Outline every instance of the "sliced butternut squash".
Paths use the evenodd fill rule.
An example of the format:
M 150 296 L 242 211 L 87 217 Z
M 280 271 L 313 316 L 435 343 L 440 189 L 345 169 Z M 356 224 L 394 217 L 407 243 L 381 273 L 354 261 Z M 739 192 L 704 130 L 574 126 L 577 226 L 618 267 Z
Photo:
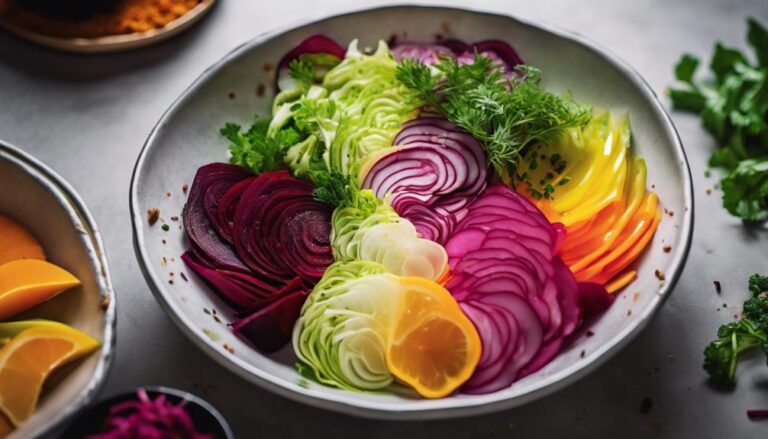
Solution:
M 73 287 L 80 285 L 80 281 L 74 276 L 62 268 L 48 262 L 34 259 L 22 259 L 0 265 L 0 320 L 4 320 L 18 313 L 22 312 L 54 297 L 60 293 Z
M 31 259 L 46 260 L 45 255 L 41 245 L 33 235 L 26 229 L 6 216 L 0 215 L 0 265 L 16 260 L 23 259 Z

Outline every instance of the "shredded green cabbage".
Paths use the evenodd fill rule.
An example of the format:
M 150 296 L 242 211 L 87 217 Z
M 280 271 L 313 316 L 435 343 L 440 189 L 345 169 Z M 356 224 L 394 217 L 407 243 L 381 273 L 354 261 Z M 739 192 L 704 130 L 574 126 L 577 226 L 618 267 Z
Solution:
M 269 133 L 275 133 L 292 123 L 304 134 L 303 141 L 290 148 L 287 154 L 287 162 L 296 176 L 310 177 L 319 169 L 338 172 L 356 177 L 362 160 L 371 153 L 392 146 L 392 142 L 403 122 L 416 117 L 418 110 L 423 104 L 417 93 L 400 83 L 395 76 L 398 65 L 385 42 L 381 41 L 373 54 L 367 55 L 359 50 L 355 39 L 350 45 L 345 59 L 326 73 L 321 85 L 314 85 L 307 89 L 291 88 L 280 93 L 275 99 L 272 122 Z
M 332 231 L 331 240 L 334 259 L 338 261 L 349 260 L 366 260 L 381 264 L 391 273 L 402 276 L 417 276 L 435 280 L 441 276 L 447 265 L 447 253 L 442 246 L 432 241 L 420 238 L 413 224 L 406 219 L 400 217 L 389 205 L 386 200 L 377 199 L 370 190 L 360 190 L 354 195 L 358 198 L 352 205 L 340 206 L 335 209 L 332 218 Z
M 327 270 L 306 301 L 293 332 L 293 346 L 302 369 L 310 368 L 314 378 L 321 383 L 349 390 L 370 391 L 381 389 L 390 385 L 394 379 L 386 364 L 386 351 L 390 321 L 398 305 L 399 292 L 398 277 L 388 273 L 383 266 L 369 261 L 345 261 L 332 264 Z

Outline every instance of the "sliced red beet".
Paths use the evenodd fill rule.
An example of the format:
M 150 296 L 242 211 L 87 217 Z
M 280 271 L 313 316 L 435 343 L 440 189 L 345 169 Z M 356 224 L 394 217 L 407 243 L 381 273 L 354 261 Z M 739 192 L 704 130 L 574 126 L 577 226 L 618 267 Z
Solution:
M 210 207 L 205 203 L 218 202 L 217 198 L 207 194 L 224 194 L 228 188 L 253 175 L 243 167 L 222 163 L 212 163 L 198 169 L 189 192 L 188 198 L 183 211 L 183 224 L 188 239 L 205 258 L 205 260 L 220 268 L 237 271 L 249 271 L 236 253 L 234 249 L 217 234 L 207 212 L 215 212 L 215 206 Z
M 243 180 L 230 187 L 218 200 L 218 205 L 214 213 L 209 212 L 209 216 L 217 231 L 222 238 L 231 244 L 233 243 L 232 232 L 234 225 L 235 210 L 244 191 L 256 177 L 255 176 Z
M 217 163 L 200 168 L 193 183 L 184 213 L 184 224 L 192 247 L 181 257 L 189 268 L 200 276 L 240 316 L 245 316 L 233 326 L 234 330 L 264 352 L 273 352 L 286 343 L 304 300 L 314 284 L 333 261 L 330 245 L 332 207 L 315 200 L 312 195 L 313 187 L 308 182 L 294 178 L 286 171 L 270 172 L 255 176 L 240 167 Z
M 237 334 L 243 337 L 264 353 L 271 353 L 280 349 L 290 340 L 294 324 L 298 318 L 303 304 L 310 291 L 297 277 L 290 285 L 294 288 L 287 292 L 280 298 L 263 308 L 246 317 L 239 320 L 232 325 L 232 330 Z
M 578 304 L 581 311 L 581 317 L 583 321 L 587 321 L 592 318 L 602 313 L 609 308 L 611 304 L 615 301 L 615 295 L 608 293 L 604 286 L 594 283 L 582 282 L 578 284 Z
M 329 205 L 318 202 L 312 196 L 313 186 L 307 182 L 294 178 L 286 170 L 261 174 L 243 192 L 235 213 L 233 236 L 238 253 L 249 267 L 269 279 L 285 282 L 297 276 L 312 284 L 318 280 L 333 261 L 330 243 L 332 209 Z

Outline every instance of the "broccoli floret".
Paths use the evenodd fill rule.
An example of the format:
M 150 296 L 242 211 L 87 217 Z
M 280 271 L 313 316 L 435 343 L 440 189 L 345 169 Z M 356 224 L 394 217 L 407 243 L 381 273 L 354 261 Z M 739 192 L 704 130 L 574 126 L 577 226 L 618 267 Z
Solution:
M 745 317 L 753 322 L 760 331 L 764 333 L 768 333 L 768 293 L 762 292 L 756 296 L 748 300 L 744 304 L 743 309 Z
M 740 353 L 753 348 L 760 348 L 768 355 L 768 276 L 762 276 L 755 274 L 749 278 L 749 288 L 753 296 L 744 303 L 743 309 L 745 318 L 739 321 L 723 325 L 718 330 L 718 338 L 704 349 L 704 368 L 710 376 L 710 380 L 713 385 L 723 388 L 731 388 L 735 383 L 735 372 Z
M 768 293 L 768 276 L 764 276 L 757 274 L 753 274 L 749 279 L 749 290 L 752 292 L 753 296 L 757 296 L 763 293 Z
M 739 355 L 746 350 L 768 344 L 768 336 L 757 328 L 749 319 L 722 325 L 718 331 L 718 339 L 712 342 L 704 351 L 704 369 L 709 373 L 712 384 L 718 387 L 725 388 L 732 387 L 735 383 L 735 373 Z

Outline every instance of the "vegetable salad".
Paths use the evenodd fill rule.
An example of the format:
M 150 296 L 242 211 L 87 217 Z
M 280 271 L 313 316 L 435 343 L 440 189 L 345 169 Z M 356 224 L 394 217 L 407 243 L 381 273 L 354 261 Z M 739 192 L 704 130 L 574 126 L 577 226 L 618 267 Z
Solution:
M 481 394 L 499 391 L 548 364 L 571 338 L 609 307 L 616 293 L 636 277 L 633 263 L 652 238 L 661 217 L 657 196 L 646 189 L 646 163 L 631 152 L 629 118 L 595 113 L 588 107 L 540 88 L 542 72 L 524 62 L 512 47 L 497 39 L 469 44 L 454 39 L 433 44 L 380 44 L 373 50 L 361 50 L 355 40 L 345 49 L 327 37 L 318 34 L 307 39 L 279 60 L 271 116 L 257 118 L 249 129 L 228 123 L 220 132 L 230 141 L 231 164 L 213 163 L 198 169 L 183 215 L 190 248 L 182 259 L 231 307 L 236 320 L 231 329 L 267 354 L 291 344 L 301 374 L 323 384 L 353 391 L 386 391 L 405 386 L 424 398 L 441 398 L 457 392 Z

